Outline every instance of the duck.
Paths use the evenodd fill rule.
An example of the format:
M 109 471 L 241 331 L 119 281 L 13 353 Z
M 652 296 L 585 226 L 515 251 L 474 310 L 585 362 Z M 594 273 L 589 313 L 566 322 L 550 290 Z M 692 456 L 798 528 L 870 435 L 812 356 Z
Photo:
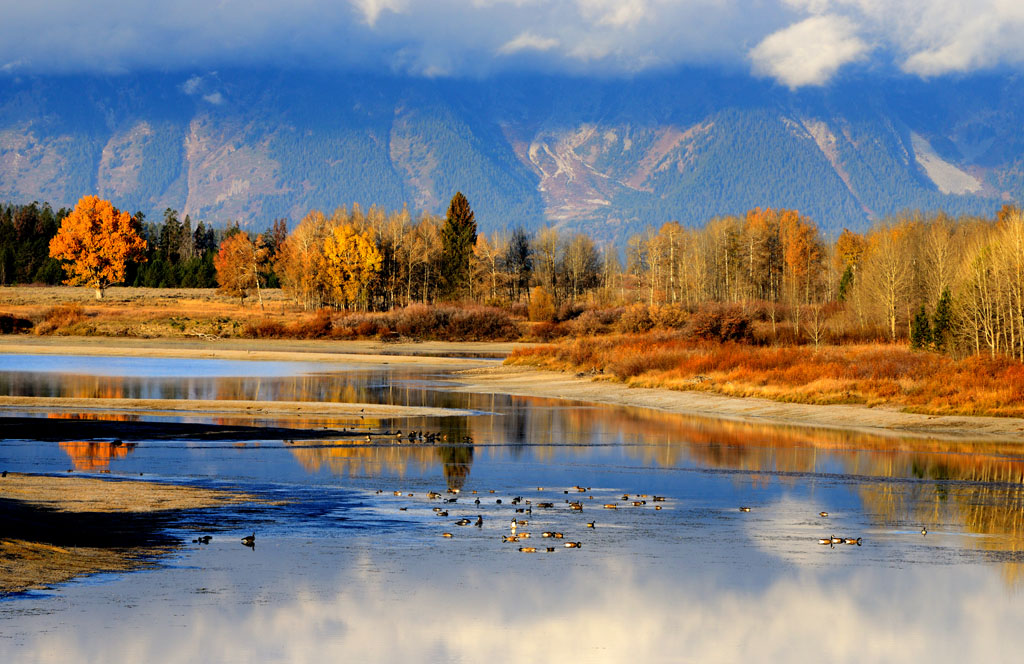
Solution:
M 662 502 L 666 500 L 667 499 L 663 496 L 654 495 L 652 500 L 655 502 Z
M 613 503 L 607 503 L 609 504 L 604 504 L 604 508 L 607 509 L 617 509 L 617 505 Z
M 839 544 L 843 543 L 844 539 L 833 535 L 831 538 L 831 543 L 835 544 Z
M 555 551 L 555 547 L 546 547 L 546 551 L 547 553 L 551 553 Z
M 826 511 L 821 511 L 820 513 L 819 511 L 819 516 L 825 518 L 829 516 L 829 513 Z
M 555 539 L 563 539 L 564 535 L 563 533 L 559 532 L 551 532 L 551 537 Z
M 565 548 L 581 548 L 581 542 L 566 542 L 564 545 Z
M 442 517 L 447 517 L 449 514 L 447 510 L 442 510 L 437 512 L 437 516 Z
M 846 545 L 853 545 L 862 546 L 862 538 L 858 537 L 859 538 L 847 538 L 844 540 Z
M 242 545 L 250 546 L 254 546 L 255 540 L 255 535 L 254 531 L 251 535 L 241 538 Z
M 482 527 L 483 523 L 482 515 L 478 515 L 477 519 L 474 524 L 477 527 Z
M 477 498 L 474 500 L 474 504 L 478 506 L 481 502 L 479 498 Z
M 751 510 L 751 508 L 747 506 L 741 506 L 740 508 L 739 506 L 739 511 L 744 512 L 750 512 Z
M 927 528 L 923 526 L 921 530 L 921 532 L 922 536 L 926 536 L 928 531 L 927 532 Z
M 637 507 L 641 506 L 646 505 L 646 501 L 642 500 L 640 501 L 633 501 L 632 504 L 633 506 Z
M 520 546 L 519 551 L 525 553 L 533 553 L 537 552 L 536 547 L 521 547 Z
M 658 505 L 653 508 L 658 511 L 662 510 L 662 506 Z
M 551 532 L 545 531 L 544 533 L 543 531 L 541 536 L 544 538 L 548 538 L 552 537 L 553 533 Z
M 518 542 L 519 538 L 513 534 L 514 535 L 508 536 L 502 536 L 502 542 Z
M 442 537 L 447 538 L 453 538 L 453 534 L 449 532 L 444 532 L 443 534 L 442 532 Z
M 596 526 L 596 521 L 586 522 L 586 527 L 591 528 L 595 528 Z
M 513 517 L 510 524 L 510 528 L 513 534 L 514 535 L 518 525 L 517 520 Z
M 470 519 L 466 518 L 462 518 L 455 522 L 455 525 L 460 526 L 466 526 L 470 524 L 471 523 Z
M 832 545 L 832 539 L 830 538 L 818 538 L 818 543 L 822 545 Z

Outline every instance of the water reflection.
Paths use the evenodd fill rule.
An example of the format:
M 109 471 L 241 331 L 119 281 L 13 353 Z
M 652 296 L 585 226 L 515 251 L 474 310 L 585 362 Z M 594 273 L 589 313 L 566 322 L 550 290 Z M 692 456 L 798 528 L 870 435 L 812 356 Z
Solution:
M 84 471 L 95 471 L 109 468 L 111 461 L 127 457 L 135 448 L 135 443 L 130 442 L 124 443 L 120 441 L 114 442 L 82 441 L 65 441 L 59 443 L 60 448 L 69 456 L 75 470 Z
M 1019 626 L 1024 617 L 1024 605 L 1000 589 L 998 581 L 980 567 L 818 569 L 764 579 L 763 571 L 701 563 L 677 565 L 659 555 L 647 566 L 626 555 L 525 556 L 511 553 L 498 559 L 481 558 L 472 547 L 429 548 L 390 555 L 368 540 L 351 547 L 316 550 L 305 565 L 284 549 L 237 552 L 210 548 L 190 561 L 206 568 L 179 570 L 188 580 L 180 586 L 165 572 L 148 575 L 144 586 L 121 583 L 68 590 L 62 612 L 24 618 L 33 629 L 4 640 L 0 649 L 35 661 L 212 661 L 507 662 L 511 661 L 636 662 L 834 661 L 905 662 L 1014 661 L 1024 642 Z M 102 613 L 88 610 L 97 601 L 110 608 Z M 270 566 L 271 556 L 281 556 L 278 566 Z

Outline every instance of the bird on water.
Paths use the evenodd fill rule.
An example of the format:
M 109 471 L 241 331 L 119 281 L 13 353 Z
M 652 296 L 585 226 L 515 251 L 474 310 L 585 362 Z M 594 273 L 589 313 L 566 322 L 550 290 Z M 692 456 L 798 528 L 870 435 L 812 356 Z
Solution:
M 254 531 L 251 535 L 241 538 L 242 544 L 249 547 L 254 547 L 255 541 L 255 535 Z

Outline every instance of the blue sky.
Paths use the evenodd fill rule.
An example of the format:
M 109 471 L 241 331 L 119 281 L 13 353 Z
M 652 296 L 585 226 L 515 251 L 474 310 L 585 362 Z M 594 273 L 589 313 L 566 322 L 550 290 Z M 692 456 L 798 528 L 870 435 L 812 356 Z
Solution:
M 1024 3 L 1020 0 L 311 0 L 181 0 L 172 3 L 137 0 L 0 0 L 0 71 L 10 73 L 126 72 L 144 70 L 182 70 L 240 66 L 272 66 L 384 71 L 425 76 L 482 76 L 505 71 L 535 71 L 589 75 L 617 75 L 689 65 L 722 65 L 745 70 L 794 89 L 824 84 L 853 67 L 881 67 L 926 77 L 1024 65 Z

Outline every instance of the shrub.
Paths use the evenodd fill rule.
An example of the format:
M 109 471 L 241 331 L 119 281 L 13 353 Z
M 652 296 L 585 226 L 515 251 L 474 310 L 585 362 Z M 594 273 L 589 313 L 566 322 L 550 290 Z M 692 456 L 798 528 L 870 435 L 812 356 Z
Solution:
M 710 306 L 701 308 L 690 320 L 688 330 L 691 337 L 698 339 L 710 341 L 746 341 L 750 339 L 751 331 L 751 321 L 738 306 Z
M 565 336 L 568 332 L 566 326 L 558 323 L 544 322 L 533 325 L 530 331 L 531 336 L 539 341 L 545 342 Z
M 550 294 L 541 286 L 536 286 L 531 291 L 529 307 L 529 320 L 535 322 L 547 321 L 548 322 L 554 322 L 555 310 L 554 302 Z
M 54 306 L 43 313 L 43 320 L 37 325 L 34 330 L 36 334 L 49 334 L 84 321 L 86 317 L 81 304 L 74 302 Z
M 9 314 L 0 314 L 0 334 L 11 334 L 27 332 L 32 328 L 32 323 L 29 319 L 22 318 Z
M 655 326 L 646 305 L 640 304 L 635 304 L 625 309 L 616 326 L 619 331 L 627 333 L 637 333 L 646 332 L 650 330 Z
M 662 329 L 684 329 L 688 323 L 689 319 L 689 314 L 684 306 L 677 304 L 667 304 L 662 306 L 652 307 L 649 313 L 651 319 L 655 327 Z
M 284 325 L 276 321 L 268 320 L 261 320 L 244 325 L 241 336 L 255 338 L 282 338 L 288 335 Z

